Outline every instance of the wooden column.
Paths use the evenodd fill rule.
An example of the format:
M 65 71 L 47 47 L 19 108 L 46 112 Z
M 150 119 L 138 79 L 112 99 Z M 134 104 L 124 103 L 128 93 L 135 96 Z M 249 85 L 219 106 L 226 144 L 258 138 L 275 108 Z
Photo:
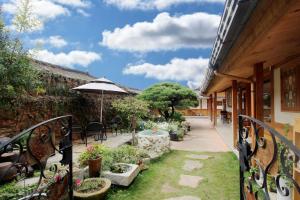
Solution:
M 242 90 L 240 86 L 238 89 L 239 93 L 238 91 L 238 114 L 243 114 L 242 110 L 243 110 L 242 106 L 243 102 L 241 101 L 243 101 L 242 94 Z
M 264 78 L 263 67 L 263 63 L 258 63 L 254 65 L 255 86 L 255 118 L 261 121 L 265 120 L 264 119 L 263 99 L 263 90 Z
M 215 127 L 217 124 L 217 92 L 214 92 L 214 96 L 213 107 L 213 112 L 214 110 L 213 114 L 214 118 L 213 116 L 213 123 Z
M 237 101 L 237 82 L 238 81 L 234 80 L 232 82 L 232 121 L 233 137 L 233 144 L 235 148 L 236 146 L 236 145 L 238 137 L 238 117 L 237 106 L 238 108 Z
M 246 88 L 245 97 L 245 102 L 246 114 L 247 116 L 251 116 L 251 84 L 247 84 Z
M 210 116 L 210 120 L 213 121 L 213 112 L 212 108 L 213 110 L 212 103 L 212 95 L 210 95 L 209 102 L 209 106 L 208 104 Z

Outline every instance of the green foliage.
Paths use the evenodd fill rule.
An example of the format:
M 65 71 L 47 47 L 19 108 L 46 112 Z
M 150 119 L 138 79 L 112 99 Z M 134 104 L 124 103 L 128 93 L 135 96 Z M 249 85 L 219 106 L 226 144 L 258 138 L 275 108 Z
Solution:
M 8 31 L 5 29 L 4 24 L 0 18 L 0 78 L 0 107 L 4 108 L 11 107 L 16 104 L 16 102 L 22 95 L 31 93 L 35 92 L 35 90 L 40 84 L 39 77 L 39 73 L 31 66 L 29 57 L 28 52 L 23 49 L 21 42 L 17 39 L 12 39 L 9 35 Z
M 111 166 L 110 171 L 114 173 L 124 173 L 128 171 L 129 167 L 130 166 L 120 164 L 116 164 L 116 165 Z
M 96 178 L 92 178 L 94 179 L 86 179 L 81 182 L 83 183 L 81 183 L 76 187 L 75 188 L 76 191 L 82 193 L 88 193 L 93 192 L 99 190 L 104 187 L 105 183 L 103 180 Z
M 133 117 L 136 120 L 147 116 L 149 112 L 148 106 L 149 107 L 148 103 L 142 100 L 138 99 L 134 97 L 126 97 L 123 99 L 118 99 L 112 102 L 112 107 L 120 114 L 125 117 L 128 121 L 132 121 Z
M 180 113 L 175 111 L 173 115 L 173 116 L 170 117 L 170 120 L 178 122 L 182 122 L 186 120 L 185 119 L 184 116 Z
M 125 163 L 134 164 L 138 163 L 141 159 L 149 157 L 144 151 L 137 148 L 133 146 L 128 145 L 124 145 L 112 150 L 111 154 L 114 163 Z
M 192 90 L 177 83 L 160 83 L 152 86 L 143 91 L 138 97 L 139 98 L 144 100 L 147 101 L 152 109 L 157 109 L 165 118 L 167 120 L 173 117 L 175 112 L 175 108 L 180 109 L 187 108 L 191 106 L 196 106 L 198 103 L 197 99 L 197 95 Z
M 36 184 L 29 186 L 24 187 L 20 186 L 17 186 L 16 182 L 10 182 L 12 183 L 7 183 L 3 185 L 1 185 L 0 190 L 0 200 L 11 200 L 18 199 L 30 194 L 35 190 L 37 186 Z
M 105 170 L 109 170 L 117 163 L 125 163 L 134 164 L 138 163 L 141 159 L 149 157 L 144 151 L 137 148 L 133 146 L 127 145 L 123 145 L 117 148 L 111 149 L 108 148 L 102 145 L 94 145 L 92 149 L 87 148 L 87 150 L 80 155 L 79 160 L 81 166 L 85 166 L 88 164 L 88 160 L 92 158 L 97 158 L 100 154 L 102 158 L 102 169 Z

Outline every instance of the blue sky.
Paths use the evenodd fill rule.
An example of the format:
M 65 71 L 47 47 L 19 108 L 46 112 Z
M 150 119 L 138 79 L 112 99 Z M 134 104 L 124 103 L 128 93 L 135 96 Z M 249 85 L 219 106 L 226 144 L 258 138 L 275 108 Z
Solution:
M 29 0 L 33 17 L 40 19 L 40 26 L 29 32 L 22 34 L 23 41 L 28 49 L 34 49 L 33 57 L 52 63 L 85 71 L 96 77 L 104 76 L 118 83 L 131 87 L 143 89 L 154 83 L 162 81 L 176 81 L 191 87 L 199 86 L 204 75 L 219 22 L 223 9 L 223 0 L 112 0 Z M 6 25 L 13 28 L 12 23 L 14 14 L 18 11 L 18 6 L 23 0 L 1 0 Z

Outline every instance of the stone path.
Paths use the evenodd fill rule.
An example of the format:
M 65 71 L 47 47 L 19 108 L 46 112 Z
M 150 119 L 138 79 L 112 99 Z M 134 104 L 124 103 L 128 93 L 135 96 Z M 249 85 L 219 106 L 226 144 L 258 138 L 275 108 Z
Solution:
M 193 188 L 197 188 L 199 183 L 200 183 L 201 180 L 203 180 L 203 178 L 199 176 L 184 175 L 180 175 L 180 179 L 178 183 L 179 185 Z
M 191 131 L 185 136 L 183 141 L 179 142 L 171 142 L 171 148 L 175 150 L 183 150 L 197 152 L 225 152 L 230 150 L 223 141 L 219 134 L 217 132 L 212 126 L 210 122 L 207 118 L 199 117 L 186 117 L 187 121 L 191 124 Z M 187 154 L 186 159 L 182 168 L 183 171 L 178 181 L 178 185 L 184 187 L 194 188 L 201 187 L 201 182 L 204 178 L 200 176 L 192 176 L 185 173 L 190 173 L 196 170 L 201 170 L 204 164 L 200 161 L 213 158 L 214 157 L 205 154 L 201 155 L 197 154 Z M 164 200 L 200 200 L 200 198 L 195 196 L 179 196 L 166 199 Z M 162 192 L 166 193 L 170 193 L 174 192 L 174 196 L 177 190 L 167 183 L 162 186 Z
M 199 169 L 203 167 L 203 164 L 198 161 L 192 160 L 185 160 L 185 163 L 183 167 L 183 170 L 190 172 L 194 170 Z
M 216 130 L 211 124 L 211 123 L 208 118 L 200 117 L 186 117 L 187 121 L 191 124 L 191 131 L 184 137 L 184 141 L 176 142 L 171 141 L 171 148 L 175 150 L 184 150 L 188 151 L 205 152 L 225 152 L 230 151 L 230 150 L 223 141 L 222 139 Z

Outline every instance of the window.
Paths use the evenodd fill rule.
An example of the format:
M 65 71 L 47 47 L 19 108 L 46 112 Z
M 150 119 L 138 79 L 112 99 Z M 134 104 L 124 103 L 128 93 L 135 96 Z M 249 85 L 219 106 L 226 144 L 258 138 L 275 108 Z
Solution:
M 281 68 L 281 110 L 284 111 L 300 111 L 300 67 L 290 67 L 286 68 Z

